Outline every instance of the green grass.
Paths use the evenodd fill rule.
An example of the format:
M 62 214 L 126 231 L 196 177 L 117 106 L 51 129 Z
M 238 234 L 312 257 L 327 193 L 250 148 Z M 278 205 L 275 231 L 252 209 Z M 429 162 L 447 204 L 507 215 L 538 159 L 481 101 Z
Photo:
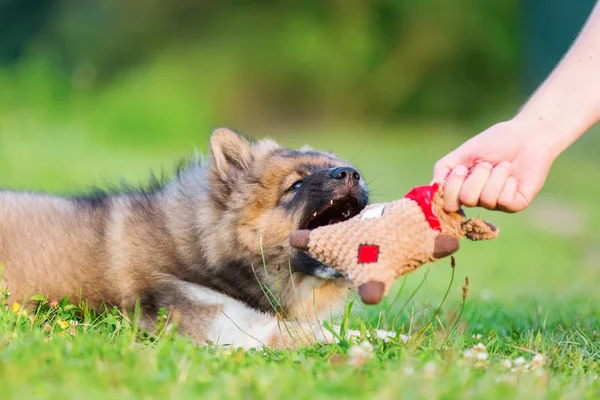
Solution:
M 10 303 L 0 309 L 0 398 L 137 398 L 152 399 L 175 398 L 444 398 L 596 398 L 600 394 L 599 371 L 599 299 L 600 213 L 598 206 L 600 163 L 594 153 L 585 150 L 595 142 L 591 139 L 568 151 L 557 163 L 544 190 L 531 208 L 521 214 L 509 215 L 472 209 L 467 214 L 481 216 L 501 227 L 501 237 L 494 242 L 466 243 L 456 256 L 456 267 L 453 272 L 448 260 L 429 265 L 399 281 L 389 298 L 381 306 L 367 307 L 355 302 L 348 322 L 352 327 L 373 326 L 417 334 L 409 344 L 373 342 L 373 358 L 352 364 L 353 342 L 286 351 L 234 351 L 227 349 L 193 347 L 190 341 L 169 331 L 158 338 L 141 337 L 133 322 L 111 309 L 98 315 L 64 304 L 24 315 Z M 85 114 L 56 119 L 5 112 L 0 127 L 0 186 L 69 193 L 125 178 L 133 182 L 143 182 L 149 170 L 171 170 L 179 157 L 189 154 L 194 147 L 205 153 L 209 131 L 175 131 L 170 137 L 168 127 L 160 127 L 147 138 L 136 139 L 95 131 Z M 294 146 L 309 143 L 318 149 L 330 149 L 357 164 L 370 184 L 375 202 L 397 199 L 413 186 L 428 183 L 434 161 L 461 141 L 461 128 L 439 123 L 382 129 L 333 127 L 324 132 L 261 131 L 248 133 L 256 136 L 271 135 L 285 145 Z M 544 354 L 545 364 L 530 372 L 513 372 L 502 364 L 522 356 L 529 364 L 536 353 Z M 477 367 L 464 359 L 464 352 L 480 342 L 487 347 L 489 363 Z M 463 305 L 462 287 L 469 276 L 469 291 Z M 62 321 L 79 321 L 75 327 Z M 449 287 L 448 299 L 441 302 Z

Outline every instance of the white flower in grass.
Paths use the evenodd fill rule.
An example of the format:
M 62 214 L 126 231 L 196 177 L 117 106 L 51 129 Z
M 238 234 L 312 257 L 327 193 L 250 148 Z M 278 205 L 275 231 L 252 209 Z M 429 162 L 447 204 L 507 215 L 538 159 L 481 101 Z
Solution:
M 487 351 L 486 346 L 482 343 L 481 342 L 479 343 L 473 347 L 473 350 L 478 353 L 487 353 Z
M 502 366 L 506 369 L 511 369 L 512 365 L 512 362 L 510 360 L 506 359 L 504 361 L 503 359 Z
M 541 368 L 544 366 L 545 362 L 545 357 L 541 354 L 537 353 L 533 358 L 531 364 L 532 369 L 536 369 Z
M 471 365 L 475 368 L 486 368 L 489 364 L 489 355 L 487 351 L 486 346 L 482 343 L 478 343 L 478 344 L 469 349 L 465 350 L 463 353 L 463 359 L 468 362 L 475 362 Z
M 423 368 L 424 375 L 427 377 L 434 377 L 437 369 L 435 362 L 431 361 L 427 363 L 426 363 Z
M 514 360 L 514 365 L 517 367 L 523 366 L 525 364 L 525 360 L 524 357 L 518 357 L 518 358 Z
M 374 357 L 373 347 L 368 341 L 364 341 L 358 345 L 352 346 L 349 351 L 350 358 L 349 360 L 349 364 L 356 366 L 362 365 L 363 364 Z
M 528 372 L 530 368 L 529 364 L 525 362 L 525 358 L 523 357 L 519 357 L 514 360 L 514 366 L 511 370 L 511 372 L 516 373 L 523 373 Z
M 472 335 L 472 338 L 476 340 L 481 340 L 482 336 L 479 332 L 478 334 L 476 334 Z
M 485 351 L 480 351 L 476 352 L 476 361 L 474 365 L 474 368 L 487 368 L 489 364 L 489 353 L 488 355 L 487 350 Z
M 361 349 L 365 352 L 369 354 L 373 354 L 373 347 L 371 343 L 367 341 L 362 341 L 357 347 Z
M 472 349 L 468 349 L 463 352 L 463 358 L 466 360 L 471 360 L 475 358 L 477 353 Z
M 408 366 L 403 368 L 403 373 L 408 376 L 410 376 L 414 375 L 414 369 L 410 366 Z

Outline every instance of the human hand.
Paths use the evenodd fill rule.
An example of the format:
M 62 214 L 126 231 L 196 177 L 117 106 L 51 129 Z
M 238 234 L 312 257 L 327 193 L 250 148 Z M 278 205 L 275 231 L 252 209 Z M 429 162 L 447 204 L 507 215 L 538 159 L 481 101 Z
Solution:
M 469 140 L 456 149 L 439 160 L 434 166 L 434 181 L 444 184 L 444 209 L 448 212 L 457 211 L 461 205 L 472 207 L 478 206 L 491 210 L 498 210 L 506 212 L 517 212 L 525 209 L 543 187 L 551 166 L 557 155 L 544 139 L 543 132 L 537 132 L 516 119 L 513 119 L 493 126 Z

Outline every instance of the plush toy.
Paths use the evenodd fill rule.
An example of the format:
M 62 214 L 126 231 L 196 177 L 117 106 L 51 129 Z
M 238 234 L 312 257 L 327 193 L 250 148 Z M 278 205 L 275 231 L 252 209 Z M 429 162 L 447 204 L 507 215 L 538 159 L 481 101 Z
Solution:
M 438 184 L 414 188 L 401 199 L 392 202 L 369 205 L 359 214 L 348 220 L 310 230 L 298 230 L 290 236 L 291 247 L 306 251 L 314 259 L 339 271 L 351 281 L 365 304 L 377 304 L 388 292 L 394 280 L 403 275 L 413 271 L 425 263 L 432 262 L 455 253 L 459 248 L 459 240 L 463 237 L 473 240 L 484 240 L 496 238 L 500 231 L 494 226 L 477 218 L 467 220 L 463 212 L 447 213 L 443 210 L 443 200 L 441 190 Z

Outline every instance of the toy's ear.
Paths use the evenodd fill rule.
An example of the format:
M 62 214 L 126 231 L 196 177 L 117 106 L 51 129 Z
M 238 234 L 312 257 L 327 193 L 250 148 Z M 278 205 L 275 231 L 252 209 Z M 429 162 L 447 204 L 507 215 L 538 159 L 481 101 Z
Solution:
M 467 238 L 474 241 L 495 239 L 499 234 L 499 230 L 497 227 L 478 218 L 473 218 L 466 221 L 462 224 L 462 230 Z
M 311 230 L 299 230 L 294 232 L 290 235 L 289 242 L 291 247 L 295 248 L 299 250 L 307 251 L 309 248 L 309 243 Z

